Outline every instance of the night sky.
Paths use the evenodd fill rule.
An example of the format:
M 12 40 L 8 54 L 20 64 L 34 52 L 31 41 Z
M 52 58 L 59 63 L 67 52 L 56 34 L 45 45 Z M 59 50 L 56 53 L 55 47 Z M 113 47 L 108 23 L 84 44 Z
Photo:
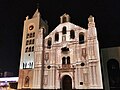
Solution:
M 95 18 L 96 25 L 97 29 L 99 44 L 100 44 L 100 48 L 111 47 L 116 46 L 120 46 L 120 0 L 0 0 L 0 70 L 3 71 L 9 71 L 14 72 L 15 75 L 19 74 L 18 73 L 20 59 L 21 47 L 22 42 L 23 24 L 26 16 L 32 17 L 38 6 L 39 8 L 39 10 L 43 19 L 48 21 L 49 28 L 49 32 L 51 32 L 59 23 L 59 17 L 65 13 L 69 14 L 71 17 L 71 22 L 84 28 L 87 28 L 88 21 L 87 20 L 89 16 L 89 15 L 93 15 Z M 39 2 L 39 5 L 36 3 Z

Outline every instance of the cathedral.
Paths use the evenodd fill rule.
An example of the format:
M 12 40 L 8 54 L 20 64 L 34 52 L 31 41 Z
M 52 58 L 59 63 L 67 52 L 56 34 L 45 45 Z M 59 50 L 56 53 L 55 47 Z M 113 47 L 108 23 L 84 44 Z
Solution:
M 95 24 L 94 17 L 92 16 L 91 15 L 88 19 L 88 29 L 83 28 L 70 22 L 70 16 L 66 13 L 61 16 L 60 17 L 60 24 L 53 30 L 48 35 L 48 27 L 47 22 L 43 21 L 43 20 L 40 13 L 38 8 L 32 17 L 33 18 L 29 18 L 27 15 L 25 22 L 24 20 L 23 36 L 22 43 L 21 55 L 19 73 L 18 90 L 35 89 L 39 89 L 37 90 L 44 89 L 49 89 L 56 90 L 54 89 L 62 90 L 83 89 L 103 89 L 103 83 L 102 79 L 101 66 L 99 50 L 99 46 Z

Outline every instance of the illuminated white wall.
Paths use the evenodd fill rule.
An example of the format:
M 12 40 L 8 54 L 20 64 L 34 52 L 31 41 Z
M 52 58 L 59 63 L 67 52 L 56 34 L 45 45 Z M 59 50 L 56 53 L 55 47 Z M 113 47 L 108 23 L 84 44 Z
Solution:
M 45 38 L 43 42 L 43 31 L 45 28 L 45 32 L 47 30 L 45 22 L 43 22 L 38 11 L 36 11 L 36 12 L 33 17 L 33 18 L 30 19 L 26 18 L 24 25 L 23 37 L 21 55 L 19 78 L 18 87 L 19 89 L 24 88 L 41 89 L 41 86 L 43 86 L 43 89 L 58 89 L 63 88 L 61 83 L 63 80 L 64 76 L 68 76 L 71 80 L 72 84 L 72 88 L 81 89 L 101 89 L 103 88 L 102 79 L 99 50 L 99 46 L 97 38 L 96 28 L 95 26 L 94 17 L 90 16 L 88 19 L 88 29 L 85 29 L 81 27 L 70 22 L 70 17 L 67 13 L 60 17 L 60 19 L 61 23 L 48 35 Z M 30 32 L 35 32 L 35 43 L 33 44 L 34 48 L 34 51 L 32 52 L 25 53 L 26 45 L 26 35 Z M 28 62 L 33 62 L 34 64 L 32 68 L 27 67 L 25 70 L 23 67 L 23 63 L 27 61 L 27 65 L 29 64 Z M 34 27 L 33 30 L 28 30 L 31 25 L 35 26 Z M 44 73 L 42 73 L 42 64 L 44 64 Z M 25 79 L 27 81 L 28 79 L 29 83 L 25 84 Z M 73 33 L 74 31 L 74 35 L 71 35 L 71 29 Z M 68 51 L 64 51 L 64 48 L 67 48 Z M 58 37 L 54 35 L 56 35 L 56 33 L 58 33 Z M 41 82 L 41 79 L 43 79 L 43 82 Z M 57 40 L 54 38 L 57 37 Z M 44 59 L 44 62 L 41 61 Z M 29 45 L 27 45 L 27 46 L 31 46 Z

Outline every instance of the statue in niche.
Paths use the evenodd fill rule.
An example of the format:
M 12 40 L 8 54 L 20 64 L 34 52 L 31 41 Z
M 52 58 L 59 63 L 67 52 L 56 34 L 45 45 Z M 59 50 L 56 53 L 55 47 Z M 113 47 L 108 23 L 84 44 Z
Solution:
M 82 48 L 82 56 L 84 59 L 85 61 L 86 59 L 86 48 Z
M 26 75 L 24 85 L 25 87 L 29 87 L 29 77 L 27 76 Z

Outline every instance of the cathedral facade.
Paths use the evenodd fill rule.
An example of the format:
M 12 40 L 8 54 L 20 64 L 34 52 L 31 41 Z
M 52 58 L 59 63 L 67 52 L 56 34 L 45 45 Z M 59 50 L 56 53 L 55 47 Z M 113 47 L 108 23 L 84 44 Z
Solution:
M 97 38 L 97 34 L 93 15 L 88 18 L 88 29 L 83 28 L 70 22 L 70 16 L 66 13 L 60 17 L 60 23 L 51 33 L 47 34 L 48 30 L 48 28 L 47 23 L 42 20 L 40 14 L 38 10 L 36 10 L 36 11 L 32 18 L 29 19 L 28 15 L 25 20 L 24 23 L 23 38 L 22 43 L 21 56 L 19 74 L 18 89 L 59 89 L 63 90 L 80 89 L 103 89 L 103 84 L 102 79 L 101 68 L 99 50 L 99 44 Z

